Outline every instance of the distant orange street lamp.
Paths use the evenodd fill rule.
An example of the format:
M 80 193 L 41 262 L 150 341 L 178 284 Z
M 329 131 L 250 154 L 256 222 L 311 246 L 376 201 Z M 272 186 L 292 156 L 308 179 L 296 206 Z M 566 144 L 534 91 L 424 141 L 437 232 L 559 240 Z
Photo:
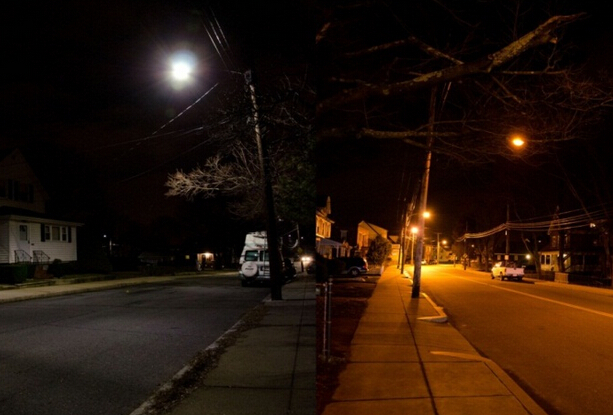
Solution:
M 520 135 L 514 135 L 511 139 L 511 144 L 516 148 L 520 148 L 524 146 L 525 144 L 525 139 Z

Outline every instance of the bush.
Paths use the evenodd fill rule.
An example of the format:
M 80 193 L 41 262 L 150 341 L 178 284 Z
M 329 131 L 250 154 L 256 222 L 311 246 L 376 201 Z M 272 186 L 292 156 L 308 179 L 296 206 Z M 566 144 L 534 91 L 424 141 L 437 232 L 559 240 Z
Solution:
M 76 262 L 63 262 L 59 259 L 55 259 L 49 266 L 47 272 L 52 275 L 56 278 L 61 278 L 66 275 L 74 274 L 78 273 L 78 268 Z
M 19 264 L 15 265 L 8 265 L 0 267 L 0 284 L 11 284 L 13 285 L 25 282 L 29 275 L 33 272 L 34 268 L 27 264 Z
M 367 254 L 367 258 L 368 262 L 374 265 L 379 265 L 383 264 L 384 260 L 389 256 L 392 250 L 392 243 L 381 236 L 379 234 L 371 243 Z

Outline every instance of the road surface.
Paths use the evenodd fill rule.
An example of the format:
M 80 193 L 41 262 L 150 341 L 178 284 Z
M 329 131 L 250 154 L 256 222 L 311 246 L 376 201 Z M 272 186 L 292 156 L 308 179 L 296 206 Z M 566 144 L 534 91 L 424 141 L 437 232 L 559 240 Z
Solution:
M 0 304 L 0 413 L 10 415 L 130 414 L 197 354 L 211 344 L 268 295 L 270 289 L 265 287 L 242 288 L 236 275 L 176 280 L 172 283 L 138 286 L 120 289 L 4 304 Z
M 519 282 L 492 280 L 489 274 L 446 265 L 422 267 L 422 291 L 431 296 L 439 306 L 443 307 L 453 325 L 485 356 L 491 359 L 504 369 L 551 415 L 576 415 L 612 413 L 613 387 L 613 290 L 599 289 L 530 281 Z

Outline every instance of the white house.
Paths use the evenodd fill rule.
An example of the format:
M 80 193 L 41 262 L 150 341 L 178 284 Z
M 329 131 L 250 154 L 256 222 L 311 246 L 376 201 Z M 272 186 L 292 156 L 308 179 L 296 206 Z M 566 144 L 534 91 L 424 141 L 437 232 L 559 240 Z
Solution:
M 15 149 L 10 151 L 0 152 L 0 264 L 6 264 L 20 262 L 45 263 L 51 262 L 57 259 L 66 262 L 77 260 L 77 236 L 76 229 L 82 224 L 50 218 L 45 214 L 45 203 L 47 199 L 47 195 L 36 176 L 19 150 Z

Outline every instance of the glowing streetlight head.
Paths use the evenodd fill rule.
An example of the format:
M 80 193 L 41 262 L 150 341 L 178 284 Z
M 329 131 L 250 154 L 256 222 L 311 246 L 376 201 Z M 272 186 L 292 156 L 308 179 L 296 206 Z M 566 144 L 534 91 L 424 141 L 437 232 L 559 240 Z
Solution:
M 185 62 L 176 62 L 172 64 L 172 74 L 173 78 L 179 81 L 183 81 L 188 80 L 192 72 L 192 67 Z
M 412 227 L 411 229 L 411 233 L 416 234 L 418 233 L 419 229 L 416 227 Z
M 431 215 L 430 212 L 426 211 L 423 213 L 423 217 L 427 219 L 428 217 L 429 219 Z
M 195 55 L 191 52 L 184 50 L 176 52 L 170 57 L 169 64 L 169 75 L 175 87 L 179 88 L 187 83 L 192 79 L 192 76 L 196 68 L 197 61 Z
M 519 134 L 515 134 L 510 138 L 510 142 L 513 147 L 518 149 L 523 147 L 525 145 L 526 141 L 524 137 Z

